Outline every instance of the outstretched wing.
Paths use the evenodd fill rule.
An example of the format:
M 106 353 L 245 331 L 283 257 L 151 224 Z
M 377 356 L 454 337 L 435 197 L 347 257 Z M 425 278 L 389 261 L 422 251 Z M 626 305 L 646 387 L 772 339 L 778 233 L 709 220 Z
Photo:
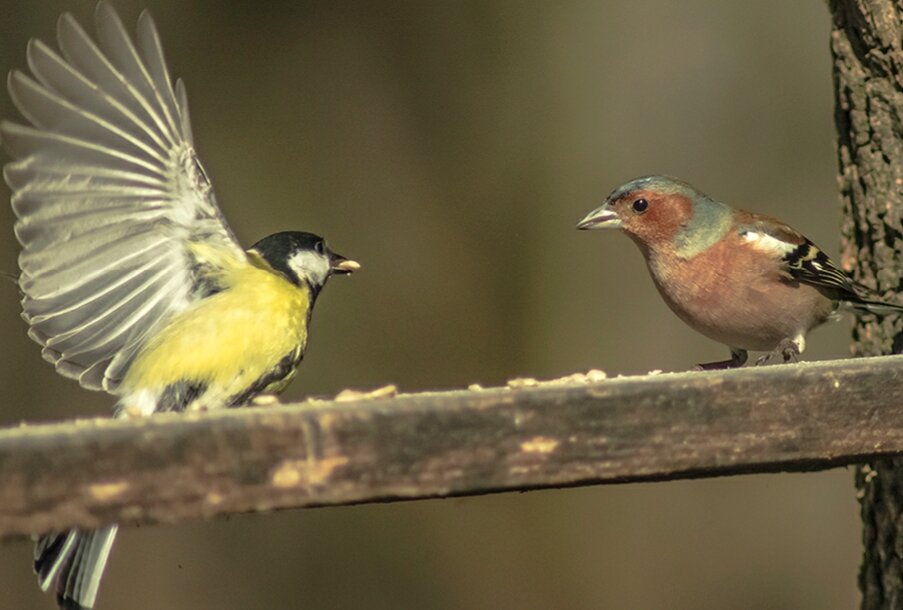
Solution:
M 28 43 L 27 58 L 32 77 L 16 70 L 10 74 L 8 86 L 13 101 L 30 125 L 0 123 L 0 140 L 15 160 L 5 166 L 4 175 L 13 192 L 12 204 L 17 220 L 14 231 L 23 248 L 19 258 L 23 316 L 30 326 L 29 335 L 43 346 L 43 355 L 65 376 L 77 378 L 84 387 L 114 392 L 139 347 L 151 331 L 168 316 L 183 309 L 212 290 L 218 263 L 244 260 L 244 254 L 221 215 L 207 177 L 193 149 L 185 92 L 181 80 L 172 88 L 155 25 L 146 11 L 139 18 L 135 45 L 112 7 L 102 1 L 96 8 L 97 45 L 70 14 L 62 15 L 58 25 L 59 55 L 37 39 Z M 217 261 L 205 260 L 199 252 L 216 252 Z

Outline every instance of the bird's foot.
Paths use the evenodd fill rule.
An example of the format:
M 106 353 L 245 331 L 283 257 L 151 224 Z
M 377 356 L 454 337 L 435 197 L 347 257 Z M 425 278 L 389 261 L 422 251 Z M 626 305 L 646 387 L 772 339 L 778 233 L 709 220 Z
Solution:
M 747 360 L 748 356 L 747 351 L 731 347 L 731 358 L 727 360 L 707 363 L 698 363 L 695 370 L 709 371 L 707 370 L 720 370 L 741 367 Z
M 775 357 L 780 356 L 783 363 L 794 363 L 798 361 L 801 351 L 799 346 L 794 340 L 788 339 L 783 339 L 774 350 L 765 354 L 756 360 L 756 366 L 760 366 L 768 364 Z
M 735 368 L 741 365 L 736 364 L 733 359 L 704 363 L 698 363 L 695 368 L 700 371 L 722 370 L 726 369 Z

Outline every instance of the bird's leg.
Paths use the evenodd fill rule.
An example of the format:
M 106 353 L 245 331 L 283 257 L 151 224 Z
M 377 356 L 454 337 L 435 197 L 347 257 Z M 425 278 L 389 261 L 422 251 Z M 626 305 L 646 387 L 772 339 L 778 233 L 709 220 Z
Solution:
M 717 370 L 741 367 L 748 359 L 748 354 L 746 350 L 735 348 L 730 348 L 731 354 L 731 358 L 728 360 L 705 363 L 701 363 L 697 365 L 697 370 Z
M 776 356 L 780 356 L 784 363 L 790 363 L 797 362 L 802 350 L 796 340 L 785 338 L 778 345 L 774 350 L 765 354 L 756 360 L 756 365 L 758 366 L 767 364 L 770 360 Z

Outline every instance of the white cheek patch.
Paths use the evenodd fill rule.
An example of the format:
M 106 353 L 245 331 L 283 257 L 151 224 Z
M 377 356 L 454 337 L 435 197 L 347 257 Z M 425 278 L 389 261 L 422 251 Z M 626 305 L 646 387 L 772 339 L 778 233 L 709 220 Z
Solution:
M 781 240 L 767 234 L 753 231 L 745 231 L 741 233 L 741 237 L 755 249 L 772 254 L 783 255 L 796 250 L 798 246 Z
M 326 280 L 329 274 L 330 268 L 330 263 L 326 256 L 317 253 L 309 250 L 304 250 L 291 256 L 288 262 L 289 266 L 299 279 L 306 280 L 313 285 L 322 285 Z

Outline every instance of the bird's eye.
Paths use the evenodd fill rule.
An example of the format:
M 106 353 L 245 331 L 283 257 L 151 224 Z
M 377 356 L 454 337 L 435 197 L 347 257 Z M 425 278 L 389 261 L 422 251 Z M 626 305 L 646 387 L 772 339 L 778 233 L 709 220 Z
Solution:
M 316 253 L 322 255 L 326 254 L 325 253 L 325 244 L 322 240 L 316 242 L 314 248 Z
M 632 209 L 637 213 L 642 213 L 646 211 L 648 207 L 648 200 L 641 198 L 636 200 L 632 204 Z

